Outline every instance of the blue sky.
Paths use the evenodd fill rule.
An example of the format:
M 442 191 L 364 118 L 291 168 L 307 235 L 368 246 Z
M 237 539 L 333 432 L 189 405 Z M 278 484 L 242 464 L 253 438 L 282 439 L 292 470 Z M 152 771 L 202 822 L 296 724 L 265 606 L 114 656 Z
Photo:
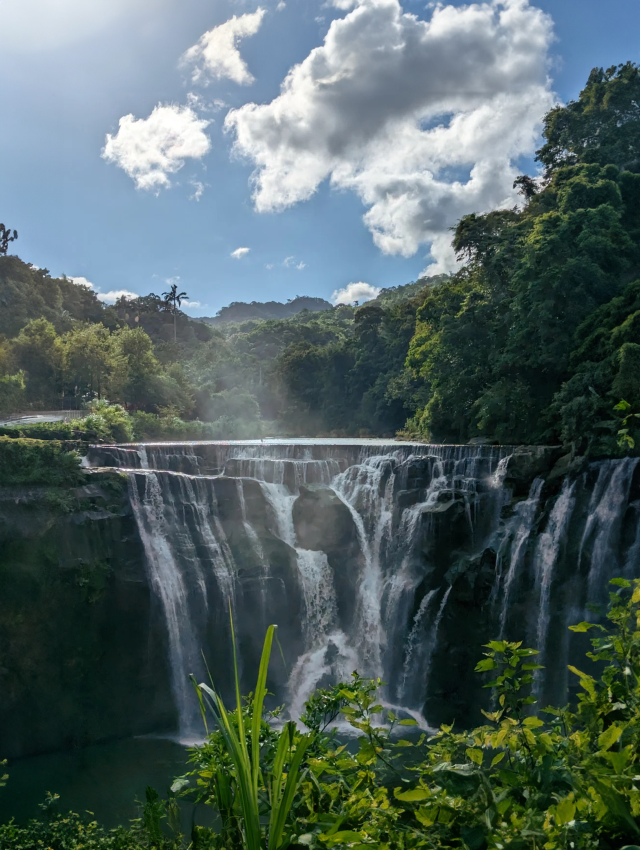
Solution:
M 592 67 L 640 59 L 640 0 L 511 0 L 466 6 L 395 0 L 265 0 L 261 3 L 225 0 L 0 0 L 0 76 L 2 87 L 0 219 L 20 233 L 15 249 L 22 258 L 57 274 L 86 278 L 102 293 L 163 291 L 173 278 L 190 294 L 193 315 L 212 315 L 231 300 L 285 300 L 301 293 L 326 297 L 356 281 L 379 287 L 408 283 L 430 265 L 432 272 L 452 268 L 447 229 L 463 214 L 510 202 L 513 173 L 532 169 L 540 118 L 554 99 L 576 98 Z M 212 45 L 210 52 L 196 47 L 207 32 Z M 235 16 L 235 31 L 215 30 Z M 281 83 L 295 65 L 284 95 Z M 118 122 L 132 114 L 129 130 Z M 179 63 L 191 47 L 191 60 Z

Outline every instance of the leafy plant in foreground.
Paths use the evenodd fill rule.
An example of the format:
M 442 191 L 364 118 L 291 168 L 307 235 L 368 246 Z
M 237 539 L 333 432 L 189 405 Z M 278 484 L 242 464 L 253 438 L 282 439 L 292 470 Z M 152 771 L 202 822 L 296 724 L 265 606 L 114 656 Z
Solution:
M 585 622 L 571 628 L 576 632 L 597 631 L 589 657 L 605 667 L 598 679 L 572 667 L 582 690 L 576 707 L 535 709 L 536 651 L 508 641 L 490 641 L 476 672 L 491 675 L 495 709 L 485 713 L 487 723 L 467 732 L 446 725 L 430 737 L 397 738 L 396 731 L 416 723 L 385 710 L 375 694 L 381 683 L 353 675 L 352 681 L 316 693 L 308 702 L 302 720 L 312 731 L 308 741 L 291 721 L 279 734 L 256 714 L 262 710 L 262 696 L 254 697 L 227 715 L 214 691 L 206 690 L 218 714 L 220 727 L 192 757 L 198 794 L 220 812 L 223 825 L 216 847 L 250 847 L 377 848 L 407 850 L 418 848 L 585 850 L 634 846 L 639 838 L 640 796 L 638 760 L 640 746 L 640 581 L 615 580 L 609 613 L 610 628 Z M 291 778 L 282 833 L 270 833 L 278 800 L 269 792 L 274 774 L 284 783 L 277 758 L 280 746 L 289 751 Z M 357 734 L 357 743 L 340 743 L 330 726 L 341 715 Z M 271 636 L 268 632 L 257 695 L 263 695 Z M 250 805 L 246 805 L 241 783 L 251 787 Z M 249 845 L 249 817 L 252 825 L 255 844 Z M 251 719 L 252 733 L 245 732 L 245 717 Z
M 277 737 L 267 734 L 271 756 L 267 767 L 261 759 L 261 747 L 265 721 L 263 715 L 267 673 L 275 627 L 270 625 L 265 638 L 256 687 L 246 711 L 241 698 L 234 636 L 233 645 L 236 697 L 236 712 L 230 715 L 216 690 L 203 683 L 198 685 L 194 680 L 206 728 L 206 704 L 210 708 L 217 722 L 220 736 L 211 752 L 213 768 L 211 775 L 213 790 L 222 825 L 220 846 L 242 846 L 250 850 L 260 850 L 267 846 L 273 850 L 287 846 L 292 842 L 287 830 L 289 815 L 297 789 L 301 762 L 313 736 L 300 734 L 292 721 L 286 723 Z M 263 825 L 264 814 L 268 814 L 268 822 Z

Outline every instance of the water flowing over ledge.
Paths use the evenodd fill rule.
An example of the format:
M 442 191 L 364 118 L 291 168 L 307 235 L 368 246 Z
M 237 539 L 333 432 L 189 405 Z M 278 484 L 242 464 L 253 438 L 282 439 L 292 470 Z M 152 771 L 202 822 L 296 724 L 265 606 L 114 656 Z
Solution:
M 640 472 L 637 458 L 584 463 L 569 476 L 550 472 L 560 454 L 556 449 L 488 446 L 436 446 L 380 440 L 270 440 L 196 443 L 158 443 L 93 447 L 86 460 L 93 466 L 117 466 L 128 475 L 130 502 L 143 545 L 149 583 L 163 612 L 174 697 L 181 735 L 188 735 L 197 721 L 193 698 L 185 683 L 188 672 L 204 675 L 201 651 L 221 685 L 229 680 L 228 601 L 234 609 L 241 654 L 247 675 L 253 674 L 266 625 L 277 622 L 284 661 L 275 666 L 273 686 L 294 717 L 315 688 L 349 676 L 353 670 L 384 679 L 386 700 L 434 724 L 469 718 L 485 696 L 472 672 L 483 642 L 499 635 L 539 647 L 546 668 L 535 684 L 542 701 L 564 703 L 569 693 L 566 663 L 584 650 L 583 637 L 567 631 L 569 623 L 593 617 L 586 606 L 606 600 L 608 580 L 617 575 L 640 576 Z

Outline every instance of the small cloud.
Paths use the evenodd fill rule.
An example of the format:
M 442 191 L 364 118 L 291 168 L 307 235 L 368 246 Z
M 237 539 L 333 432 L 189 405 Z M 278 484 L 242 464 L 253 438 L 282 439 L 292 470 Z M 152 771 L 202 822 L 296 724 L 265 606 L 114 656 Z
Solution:
M 287 4 L 283 1 L 285 0 L 280 0 L 277 5 L 276 7 L 276 11 L 281 11 L 285 9 Z
M 324 23 L 325 19 L 325 17 L 323 16 L 316 16 L 314 19 L 316 23 L 320 24 Z
M 182 300 L 180 307 L 198 308 L 203 306 L 201 302 L 197 300 Z
M 264 9 L 258 8 L 255 12 L 233 17 L 229 20 L 205 33 L 196 44 L 187 50 L 180 60 L 181 65 L 193 65 L 192 83 L 207 83 L 209 77 L 216 79 L 228 78 L 240 85 L 247 85 L 254 82 L 254 77 L 250 72 L 238 49 L 238 42 L 243 38 L 254 35 L 260 28 L 265 13 Z
M 250 247 L 240 247 L 231 252 L 230 256 L 236 259 L 240 259 L 245 256 L 250 252 Z
M 223 100 L 219 98 L 216 98 L 212 100 L 206 100 L 201 94 L 197 94 L 193 92 L 188 92 L 186 97 L 187 101 L 187 106 L 193 110 L 201 113 L 205 112 L 214 113 L 228 107 L 228 104 Z
M 296 257 L 292 255 L 286 257 L 279 263 L 271 263 L 265 264 L 265 268 L 270 270 L 276 267 L 276 266 L 284 268 L 294 268 L 298 270 L 302 270 L 306 267 L 306 263 L 303 261 L 296 262 Z
M 352 304 L 354 301 L 363 302 L 375 299 L 381 293 L 381 288 L 364 282 L 350 282 L 347 287 L 334 291 L 331 297 L 331 301 L 335 306 Z
M 189 198 L 189 200 L 199 201 L 204 191 L 205 184 L 199 181 L 195 180 L 191 180 L 190 183 L 193 186 L 194 190 L 193 194 Z
M 157 105 L 147 119 L 137 119 L 131 114 L 121 117 L 117 134 L 107 134 L 105 145 L 101 154 L 103 159 L 120 167 L 131 177 L 138 189 L 152 190 L 156 192 L 171 185 L 169 175 L 177 172 L 183 167 L 187 158 L 200 159 L 209 152 L 211 145 L 209 138 L 204 132 L 210 121 L 202 119 L 188 106 L 170 105 Z

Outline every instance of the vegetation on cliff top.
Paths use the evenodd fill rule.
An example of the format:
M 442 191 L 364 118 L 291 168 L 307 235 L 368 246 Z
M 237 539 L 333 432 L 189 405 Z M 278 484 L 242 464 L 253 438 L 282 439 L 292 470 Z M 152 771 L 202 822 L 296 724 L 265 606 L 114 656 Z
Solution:
M 640 580 L 614 579 L 608 615 L 610 628 L 585 622 L 570 628 L 577 632 L 596 631 L 588 656 L 599 672 L 593 676 L 570 666 L 580 686 L 576 706 L 535 708 L 536 651 L 505 641 L 490 641 L 476 672 L 492 677 L 495 709 L 485 713 L 487 724 L 465 732 L 444 725 L 434 735 L 397 735 L 416 721 L 398 718 L 378 702 L 378 682 L 357 677 L 311 696 L 302 719 L 305 731 L 292 721 L 277 729 L 273 713 L 265 713 L 266 678 L 273 628 L 268 632 L 256 690 L 229 712 L 214 690 L 203 684 L 197 687 L 205 719 L 207 703 L 217 722 L 203 745 L 192 748 L 189 773 L 175 781 L 165 802 L 149 788 L 141 819 L 129 830 L 103 831 L 95 824 L 86 825 L 76 816 L 54 816 L 19 827 L 12 823 L 0 827 L 0 845 L 7 850 L 45 846 L 54 850 L 206 847 L 210 850 L 284 850 L 288 848 L 410 850 L 414 848 L 477 850 L 583 850 L 635 848 L 640 835 L 640 789 L 637 782 L 640 751 Z M 210 807 L 220 817 L 218 830 L 195 826 L 188 838 L 179 833 L 178 799 L 182 795 Z M 340 743 L 330 724 L 341 715 L 357 734 L 357 748 Z
M 82 479 L 79 454 L 75 451 L 71 450 L 58 440 L 42 440 L 15 438 L 0 436 L 0 483 L 5 486 L 20 485 L 47 485 L 57 487 L 66 487 L 78 485 Z

